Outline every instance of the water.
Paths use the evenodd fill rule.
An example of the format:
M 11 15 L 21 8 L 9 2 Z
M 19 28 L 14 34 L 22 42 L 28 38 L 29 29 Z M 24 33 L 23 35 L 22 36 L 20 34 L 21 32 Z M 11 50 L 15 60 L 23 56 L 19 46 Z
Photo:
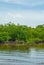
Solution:
M 17 51 L 19 50 L 15 51 L 0 51 L 0 65 L 44 65 L 44 49 L 38 49 L 32 48 L 28 50 L 24 52 L 25 51 Z

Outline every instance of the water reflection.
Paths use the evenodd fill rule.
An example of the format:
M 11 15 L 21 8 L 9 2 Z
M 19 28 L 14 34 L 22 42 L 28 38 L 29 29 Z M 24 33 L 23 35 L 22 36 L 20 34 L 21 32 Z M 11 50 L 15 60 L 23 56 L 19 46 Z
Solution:
M 0 65 L 44 65 L 44 49 L 38 49 L 33 48 L 23 51 L 19 50 L 21 51 L 18 50 L 14 51 L 0 51 Z

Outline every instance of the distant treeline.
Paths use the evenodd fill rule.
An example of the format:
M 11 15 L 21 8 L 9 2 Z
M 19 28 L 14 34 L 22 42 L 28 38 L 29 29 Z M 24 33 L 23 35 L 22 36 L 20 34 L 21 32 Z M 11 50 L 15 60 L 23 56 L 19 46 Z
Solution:
M 29 43 L 35 42 L 38 41 L 44 41 L 44 24 L 42 25 L 35 26 L 37 27 L 35 28 L 29 27 L 25 25 L 18 25 L 20 24 L 16 25 L 13 23 L 10 23 L 3 25 L 4 24 L 0 24 L 0 43 L 4 42 L 4 41 L 8 42 L 6 41 L 23 41 Z

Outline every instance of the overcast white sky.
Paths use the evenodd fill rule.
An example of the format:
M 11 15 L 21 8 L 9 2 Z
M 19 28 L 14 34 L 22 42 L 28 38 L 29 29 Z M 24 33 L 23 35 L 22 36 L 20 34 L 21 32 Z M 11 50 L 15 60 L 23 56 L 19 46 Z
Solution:
M 0 0 L 0 24 L 1 24 L 5 23 L 3 24 L 10 22 L 10 21 L 16 24 L 17 24 L 20 23 L 18 24 L 26 25 L 34 27 L 41 24 L 44 24 L 44 0 Z

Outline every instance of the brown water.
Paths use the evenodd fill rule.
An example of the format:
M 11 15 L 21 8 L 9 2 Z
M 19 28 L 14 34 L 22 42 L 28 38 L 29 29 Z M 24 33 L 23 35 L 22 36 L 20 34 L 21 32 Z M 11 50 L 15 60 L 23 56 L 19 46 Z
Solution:
M 15 51 L 0 51 L 0 65 L 44 65 L 44 49 L 39 49 L 31 48 L 31 49 L 23 51 L 17 51 L 19 50 Z

